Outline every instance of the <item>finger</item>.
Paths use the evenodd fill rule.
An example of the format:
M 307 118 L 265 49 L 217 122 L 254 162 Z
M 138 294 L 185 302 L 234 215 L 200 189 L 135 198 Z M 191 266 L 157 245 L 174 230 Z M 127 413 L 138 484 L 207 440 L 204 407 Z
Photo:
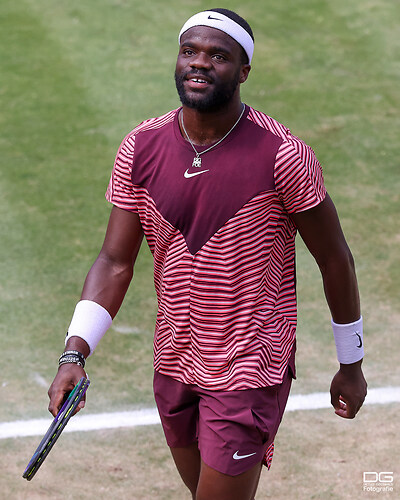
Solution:
M 55 417 L 58 413 L 63 403 L 65 395 L 65 392 L 59 391 L 57 393 L 53 393 L 50 399 L 49 405 L 48 408 L 51 414 Z
M 348 401 L 344 400 L 344 398 L 340 397 L 340 404 L 339 408 L 335 409 L 335 413 L 339 416 L 343 418 L 349 419 L 353 419 L 355 417 L 356 413 L 356 412 L 353 405 Z
M 48 408 L 50 412 L 54 417 L 58 414 L 68 395 L 74 387 L 74 383 L 70 380 L 66 381 L 61 382 L 56 379 L 50 387 L 48 393 L 50 400 Z
M 334 408 L 336 410 L 340 410 L 341 408 L 340 393 L 333 390 L 332 386 L 331 389 L 331 404 Z
M 343 418 L 346 418 L 347 414 L 347 410 L 346 403 L 342 401 L 338 401 L 337 405 L 335 407 L 334 405 L 335 414 Z

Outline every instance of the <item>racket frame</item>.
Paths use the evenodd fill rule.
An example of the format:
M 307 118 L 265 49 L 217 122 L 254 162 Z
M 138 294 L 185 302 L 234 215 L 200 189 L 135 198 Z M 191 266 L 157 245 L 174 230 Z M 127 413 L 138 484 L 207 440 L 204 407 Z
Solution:
M 75 387 L 69 394 L 66 400 L 35 451 L 22 476 L 29 481 L 33 478 L 64 429 L 84 395 L 90 383 L 89 379 L 82 377 Z

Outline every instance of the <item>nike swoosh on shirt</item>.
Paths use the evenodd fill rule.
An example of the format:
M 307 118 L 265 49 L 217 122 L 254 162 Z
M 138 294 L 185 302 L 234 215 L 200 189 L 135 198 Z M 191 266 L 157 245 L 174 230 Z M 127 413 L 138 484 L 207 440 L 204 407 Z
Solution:
M 188 169 L 187 169 L 184 174 L 185 179 L 186 178 L 190 178 L 204 173 L 209 171 L 208 169 L 206 170 L 199 171 L 191 173 L 189 173 Z
M 244 459 L 252 456 L 256 454 L 256 452 L 250 454 L 244 455 L 238 455 L 239 450 L 235 452 L 233 456 L 233 459 L 238 460 Z

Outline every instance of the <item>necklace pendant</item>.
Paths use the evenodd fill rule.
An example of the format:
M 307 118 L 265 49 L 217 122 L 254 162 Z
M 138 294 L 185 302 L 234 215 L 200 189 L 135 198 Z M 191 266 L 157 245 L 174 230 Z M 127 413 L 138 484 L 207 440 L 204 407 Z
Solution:
M 201 168 L 202 164 L 202 160 L 200 156 L 196 156 L 193 160 L 192 165 L 192 167 Z

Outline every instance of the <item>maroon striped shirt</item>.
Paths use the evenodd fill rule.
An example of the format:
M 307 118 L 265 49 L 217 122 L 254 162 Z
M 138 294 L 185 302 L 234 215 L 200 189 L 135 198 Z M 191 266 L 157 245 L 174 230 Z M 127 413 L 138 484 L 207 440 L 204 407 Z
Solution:
M 145 121 L 124 138 L 117 154 L 106 196 L 109 201 L 118 207 L 138 213 L 154 260 L 154 279 L 158 302 L 158 309 L 154 342 L 154 367 L 158 371 L 182 382 L 213 390 L 239 390 L 273 385 L 281 382 L 294 343 L 296 326 L 295 255 L 296 229 L 288 214 L 309 209 L 322 202 L 326 194 L 321 168 L 311 148 L 278 122 L 248 106 L 238 125 L 224 141 L 202 156 L 202 167 L 191 167 L 194 154 L 192 147 L 181 135 L 178 122 L 178 108 L 163 116 Z

